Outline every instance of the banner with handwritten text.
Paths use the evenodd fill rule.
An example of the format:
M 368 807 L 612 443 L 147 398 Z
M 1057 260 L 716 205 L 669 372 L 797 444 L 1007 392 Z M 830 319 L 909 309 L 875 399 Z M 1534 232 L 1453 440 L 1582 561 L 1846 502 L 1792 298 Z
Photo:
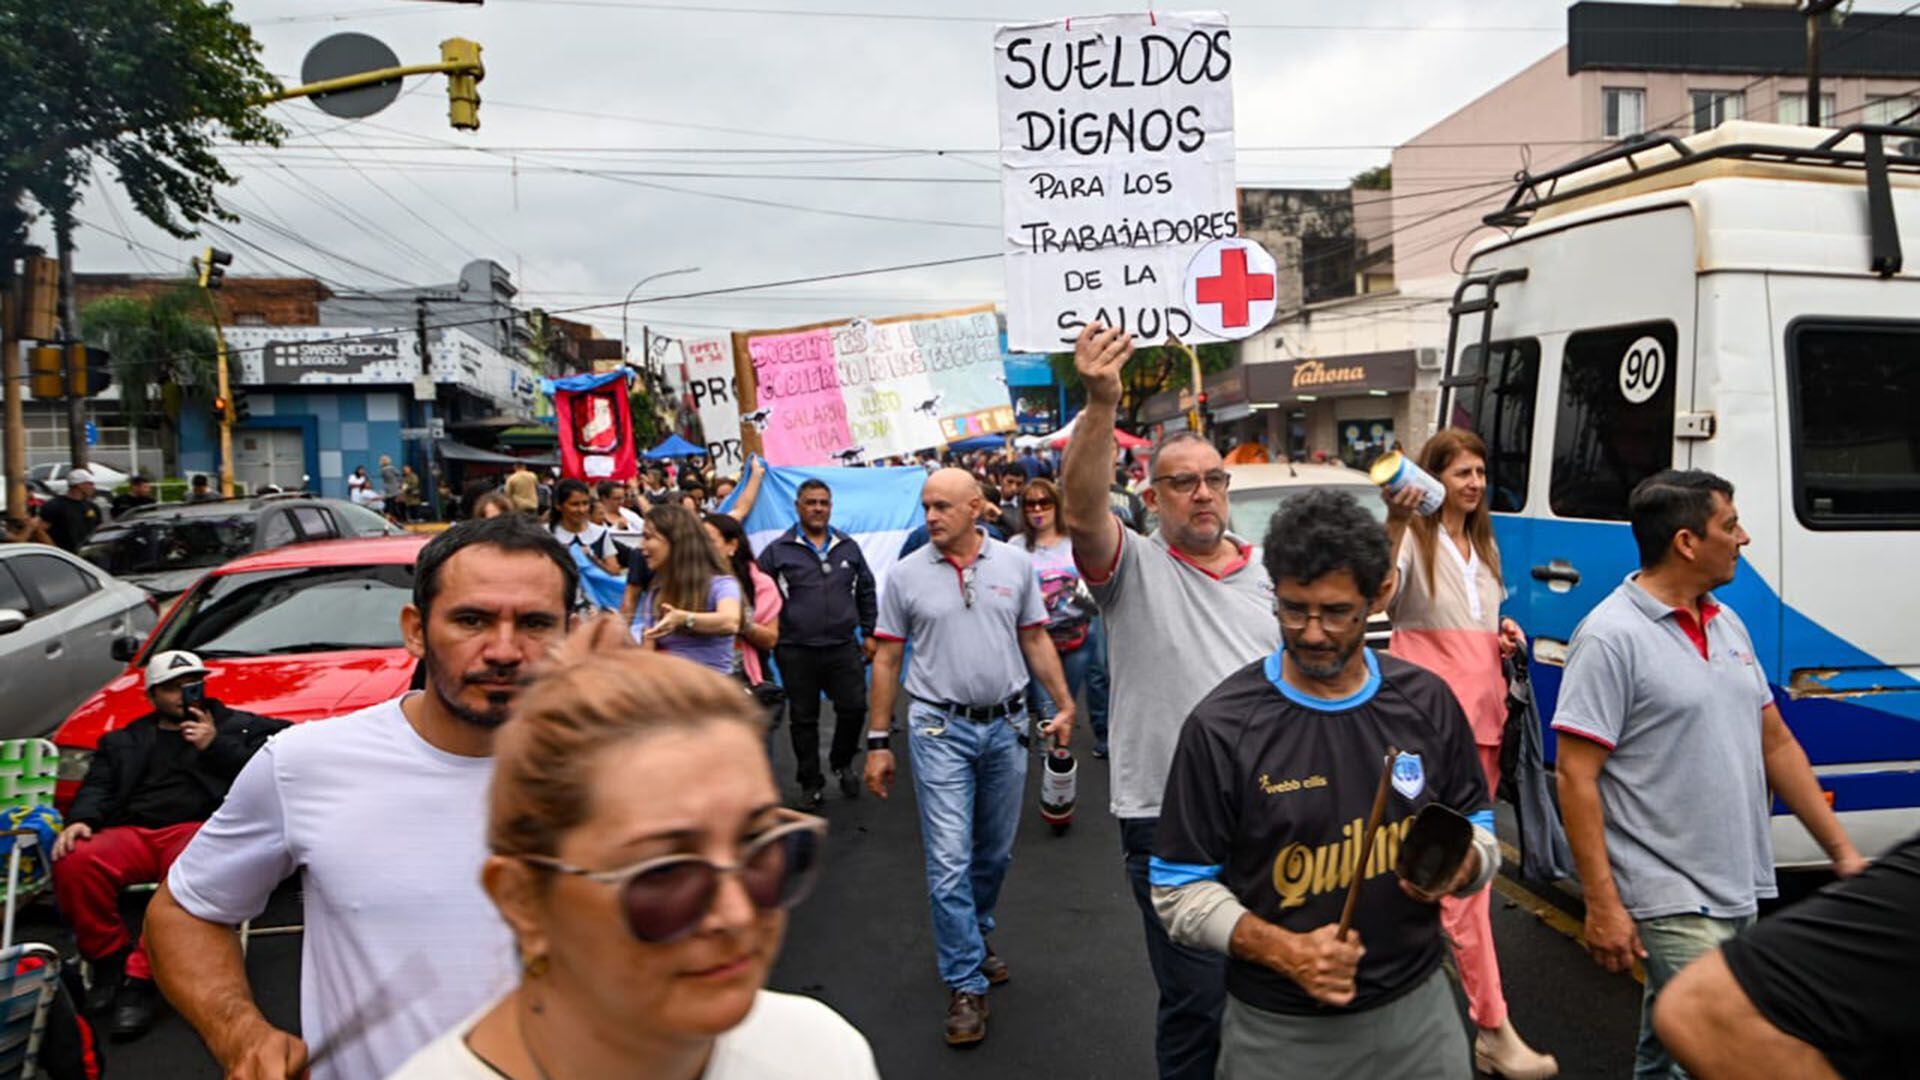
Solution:
M 1215 340 L 1193 323 L 1184 307 L 1184 272 L 1195 251 L 1213 239 L 1238 234 L 1231 76 L 1231 38 L 1224 12 L 1146 13 L 1002 26 L 994 38 L 999 116 L 1009 348 L 1017 352 L 1061 352 L 1090 321 L 1121 327 L 1153 343 L 1172 333 L 1187 341 Z

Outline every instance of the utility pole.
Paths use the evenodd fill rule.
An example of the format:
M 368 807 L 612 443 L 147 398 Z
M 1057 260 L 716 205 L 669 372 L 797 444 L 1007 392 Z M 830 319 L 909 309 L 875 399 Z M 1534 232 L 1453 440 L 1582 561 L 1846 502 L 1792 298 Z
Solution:
M 209 246 L 192 263 L 197 282 L 207 303 L 216 339 L 217 384 L 213 410 L 218 425 L 220 490 L 223 498 L 232 498 L 234 491 L 231 432 L 234 416 L 230 386 L 229 362 L 218 307 L 212 292 L 223 284 L 225 268 L 233 262 L 232 253 Z
M 73 391 L 77 381 L 83 385 L 85 377 L 79 366 L 84 363 L 76 347 L 78 336 L 73 309 L 74 276 L 71 217 L 59 213 L 56 217 L 56 236 L 59 280 L 58 297 L 58 315 L 63 361 L 63 382 L 67 411 L 70 468 L 85 468 L 89 461 L 86 434 L 86 397 Z
M 423 439 L 424 467 L 421 486 L 428 502 L 432 516 L 436 521 L 443 519 L 439 491 L 436 445 L 431 433 L 434 417 L 434 387 L 432 382 L 431 359 L 428 340 L 427 301 L 425 297 L 416 297 L 416 327 L 420 352 L 422 385 L 427 391 L 426 395 L 415 394 L 422 402 L 423 426 L 429 429 L 428 437 Z
M 0 384 L 4 384 L 4 436 L 6 508 L 10 516 L 26 518 L 27 506 L 23 387 L 24 373 L 22 369 L 19 336 L 21 314 L 20 283 L 15 274 L 13 261 L 9 259 L 0 264 Z
M 1820 21 L 1839 4 L 1840 0 L 1803 0 L 1806 19 L 1807 84 L 1806 97 L 1806 125 L 1813 127 L 1822 127 L 1824 119 L 1821 114 Z

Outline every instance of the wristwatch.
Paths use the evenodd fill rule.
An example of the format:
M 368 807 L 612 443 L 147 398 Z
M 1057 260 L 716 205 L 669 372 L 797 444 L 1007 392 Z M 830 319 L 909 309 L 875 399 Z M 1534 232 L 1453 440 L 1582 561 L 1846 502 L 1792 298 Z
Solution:
M 890 750 L 890 733 L 886 732 L 874 733 L 869 732 L 866 739 L 866 747 L 868 751 L 885 750 Z
M 683 621 L 683 628 L 687 631 L 692 631 L 695 624 L 695 613 L 689 612 L 685 614 Z

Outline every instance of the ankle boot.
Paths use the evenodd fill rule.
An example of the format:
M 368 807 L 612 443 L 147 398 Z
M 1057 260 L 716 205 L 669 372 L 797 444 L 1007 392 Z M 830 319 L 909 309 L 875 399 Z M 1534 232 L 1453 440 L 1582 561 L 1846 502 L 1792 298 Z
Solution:
M 1497 1028 L 1479 1030 L 1474 1043 L 1475 1068 L 1480 1072 L 1509 1080 L 1546 1080 L 1559 1074 L 1558 1062 L 1552 1055 L 1542 1054 L 1529 1047 L 1520 1036 L 1509 1018 Z

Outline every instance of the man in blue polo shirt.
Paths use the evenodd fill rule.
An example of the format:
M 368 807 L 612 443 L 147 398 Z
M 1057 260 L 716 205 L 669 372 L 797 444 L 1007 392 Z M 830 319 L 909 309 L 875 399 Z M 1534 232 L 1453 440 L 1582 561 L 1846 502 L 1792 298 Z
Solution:
M 898 562 L 890 572 L 879 614 L 867 742 L 866 783 L 878 797 L 887 798 L 895 770 L 889 732 L 905 641 L 913 643 L 913 662 L 907 678 L 909 738 L 939 972 L 950 993 L 944 1036 L 950 1046 L 975 1044 L 986 1036 L 988 986 L 1008 980 L 1008 968 L 985 942 L 1011 855 L 1028 761 L 1018 737 L 1026 721 L 1025 698 L 1029 666 L 1061 709 L 1043 731 L 1063 743 L 1070 741 L 1075 709 L 1057 654 L 1046 631 L 1047 613 L 1028 553 L 987 537 L 977 525 L 984 503 L 978 482 L 962 469 L 943 469 L 929 477 L 921 494 L 931 544 Z
M 1850 877 L 1866 867 L 1820 790 L 1805 753 L 1784 724 L 1743 622 L 1709 591 L 1732 582 L 1748 535 L 1739 523 L 1731 483 L 1709 472 L 1668 470 L 1643 480 L 1629 496 L 1629 515 L 1642 566 L 1589 613 L 1573 635 L 1555 716 L 1559 799 L 1586 898 L 1586 946 L 1603 968 L 1622 972 L 1644 959 L 1646 976 L 1635 1075 L 1641 1078 L 1684 1076 L 1655 1035 L 1652 1019 L 1655 997 L 1678 970 L 1754 923 L 1759 899 L 1777 896 L 1770 838 L 1769 789 L 1784 802 L 1833 860 L 1836 871 Z

